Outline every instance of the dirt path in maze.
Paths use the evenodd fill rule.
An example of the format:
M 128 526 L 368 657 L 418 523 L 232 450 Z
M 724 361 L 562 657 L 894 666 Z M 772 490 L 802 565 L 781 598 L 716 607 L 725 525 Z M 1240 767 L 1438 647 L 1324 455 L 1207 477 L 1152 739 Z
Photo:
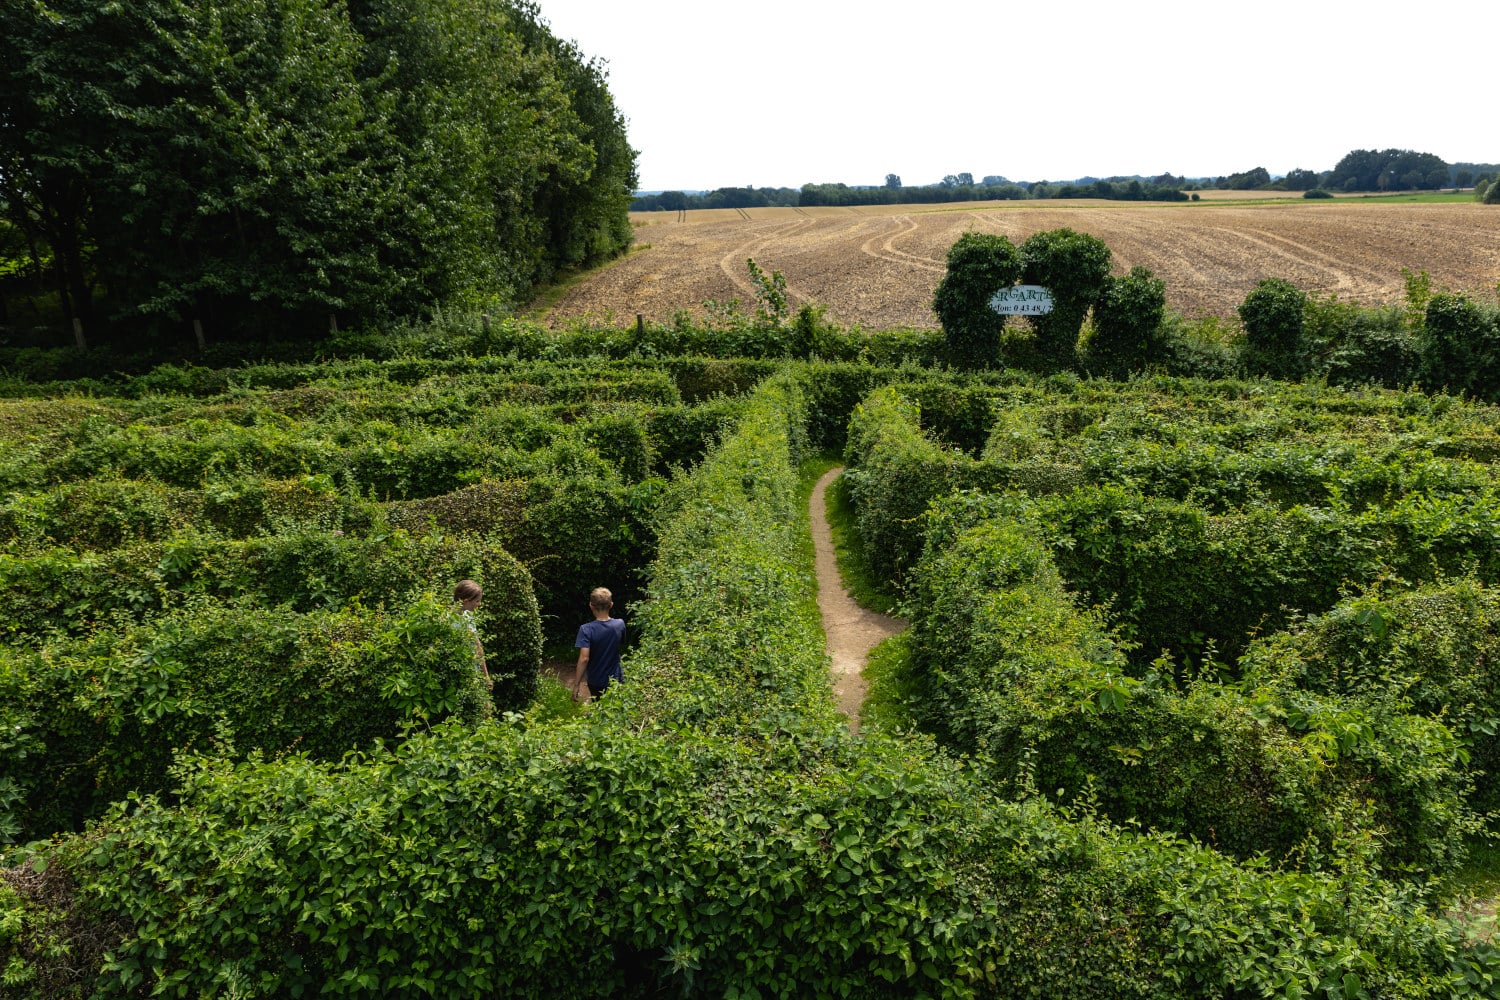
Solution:
M 837 467 L 823 475 L 815 485 L 810 502 L 811 525 L 816 557 L 816 572 L 819 588 L 818 600 L 831 661 L 831 674 L 835 695 L 841 711 L 849 717 L 851 731 L 858 731 L 859 711 L 866 692 L 866 683 L 861 673 L 872 647 L 906 627 L 900 620 L 865 609 L 857 604 L 844 588 L 835 557 L 830 527 L 826 513 L 826 489 L 843 470 Z

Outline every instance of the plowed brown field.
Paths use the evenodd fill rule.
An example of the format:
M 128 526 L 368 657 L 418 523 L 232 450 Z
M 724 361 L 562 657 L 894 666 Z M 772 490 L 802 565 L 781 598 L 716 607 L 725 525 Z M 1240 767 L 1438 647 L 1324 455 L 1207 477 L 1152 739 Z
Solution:
M 869 328 L 936 327 L 929 305 L 950 245 L 967 230 L 1001 233 L 1018 243 L 1033 232 L 1064 226 L 1096 235 L 1111 248 L 1117 273 L 1144 264 L 1166 281 L 1169 305 L 1185 314 L 1230 316 L 1256 282 L 1265 277 L 1285 277 L 1307 291 L 1372 305 L 1399 301 L 1403 289 L 1401 267 L 1428 270 L 1437 286 L 1489 295 L 1500 280 L 1500 209 L 1474 204 L 1384 204 L 1328 202 L 1238 206 L 1230 202 L 1146 206 L 1092 201 L 971 203 L 959 206 L 718 210 L 684 213 L 633 214 L 640 249 L 583 279 L 556 303 L 546 318 L 555 327 L 581 317 L 625 323 L 642 313 L 648 320 L 665 321 L 679 308 L 697 312 L 706 299 L 754 301 L 744 260 L 784 273 L 794 307 L 808 301 L 827 305 L 832 319 Z

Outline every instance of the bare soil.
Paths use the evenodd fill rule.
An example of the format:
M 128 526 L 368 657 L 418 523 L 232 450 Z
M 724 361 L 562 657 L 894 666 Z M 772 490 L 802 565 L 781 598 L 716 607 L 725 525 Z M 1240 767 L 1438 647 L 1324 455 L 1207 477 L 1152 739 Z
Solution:
M 818 598 L 829 654 L 832 660 L 831 673 L 835 695 L 841 711 L 848 717 L 851 731 L 858 731 L 860 707 L 866 694 L 866 683 L 861 674 L 871 649 L 880 642 L 903 629 L 906 624 L 898 619 L 870 611 L 858 605 L 844 588 L 837 564 L 826 509 L 826 489 L 843 469 L 836 467 L 823 475 L 815 485 L 810 502 L 810 511 L 816 558 L 816 573 L 819 591 Z
M 666 323 L 678 309 L 697 313 L 706 299 L 754 301 L 744 260 L 784 274 L 794 308 L 808 302 L 827 306 L 832 319 L 870 329 L 937 328 L 930 304 L 950 246 L 966 231 L 1002 233 L 1017 243 L 1036 231 L 1064 226 L 1095 235 L 1111 247 L 1117 274 L 1143 264 L 1166 282 L 1169 304 L 1183 314 L 1231 317 L 1250 289 L 1264 277 L 1284 277 L 1316 296 L 1332 294 L 1365 305 L 1393 304 L 1403 297 L 1402 267 L 1429 271 L 1436 286 L 1490 296 L 1500 278 L 1500 209 L 1476 204 L 1385 204 L 1347 200 L 1240 205 L 1230 202 L 1149 205 L 1081 199 L 1077 201 L 968 203 L 950 206 L 718 210 L 632 215 L 641 249 L 579 281 L 547 313 L 548 323 L 558 328 L 580 318 L 629 324 L 637 314 Z

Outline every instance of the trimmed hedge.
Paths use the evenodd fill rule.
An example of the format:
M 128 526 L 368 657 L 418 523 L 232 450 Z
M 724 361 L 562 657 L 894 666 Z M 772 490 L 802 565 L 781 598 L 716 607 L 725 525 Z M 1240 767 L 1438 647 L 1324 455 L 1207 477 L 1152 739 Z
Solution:
M 941 444 L 921 430 L 919 410 L 901 386 L 876 390 L 854 411 L 845 452 L 849 487 L 866 559 L 876 572 L 898 586 L 922 549 L 920 519 L 932 501 L 961 488 L 1016 492 L 1002 509 L 1034 523 L 1052 545 L 1062 576 L 1091 603 L 1109 604 L 1112 623 L 1139 648 L 1138 665 L 1167 649 L 1184 666 L 1196 666 L 1205 656 L 1238 656 L 1252 631 L 1283 627 L 1296 612 L 1315 613 L 1333 607 L 1344 591 L 1393 574 L 1414 582 L 1468 572 L 1493 580 L 1500 572 L 1500 493 L 1490 466 L 1423 453 L 1401 455 L 1393 438 L 1383 454 L 1347 439 L 1338 450 L 1278 444 L 1249 453 L 1211 443 L 1155 445 L 1129 439 L 1151 416 L 1138 411 L 1114 422 L 1092 412 L 1095 403 L 1041 411 L 1015 407 L 996 410 L 982 462 Z M 1093 442 L 1064 441 L 1083 427 L 1098 429 Z M 1321 496 L 1321 506 L 1296 499 Z
M 412 387 L 444 379 L 453 385 L 483 387 L 527 386 L 525 399 L 534 403 L 567 401 L 578 386 L 591 393 L 598 387 L 637 385 L 641 375 L 664 371 L 674 380 L 682 399 L 692 403 L 715 395 L 737 395 L 748 391 L 775 368 L 775 363 L 741 358 L 680 357 L 616 360 L 594 357 L 547 361 L 521 360 L 506 354 L 471 356 L 460 350 L 447 357 L 348 358 L 297 363 L 261 362 L 230 367 L 204 367 L 192 364 L 161 364 L 139 375 L 122 376 L 123 367 L 105 368 L 80 381 L 69 381 L 61 370 L 43 371 L 4 383 L 8 397 L 71 397 L 76 405 L 79 395 L 148 401 L 190 396 L 204 401 L 225 396 L 219 403 L 255 400 L 265 391 L 311 390 L 314 407 L 322 401 L 342 405 L 350 401 L 350 389 Z M 87 365 L 106 359 L 109 352 L 92 350 L 85 356 L 69 349 L 58 356 Z M 0 402 L 0 429 L 4 429 L 8 407 L 26 407 L 28 398 Z
M 797 464 L 807 452 L 804 389 L 798 380 L 784 375 L 771 380 L 752 397 L 736 431 L 690 476 L 677 481 L 661 500 L 658 517 L 662 523 L 647 601 L 634 618 L 643 638 L 627 669 L 641 663 L 640 679 L 609 699 L 608 710 L 629 714 L 627 725 L 649 724 L 674 729 L 751 734 L 814 731 L 820 740 L 836 729 L 817 607 L 805 599 L 812 585 L 804 559 L 805 499 L 798 490 Z
M 1036 525 L 1049 541 L 1064 577 L 1086 602 L 1110 604 L 1111 618 L 1148 660 L 1167 649 L 1183 664 L 1202 662 L 1214 649 L 1231 664 L 1254 633 L 1284 628 L 1295 614 L 1324 612 L 1335 605 L 1346 590 L 1393 576 L 1414 583 L 1471 572 L 1484 580 L 1500 579 L 1500 496 L 1494 489 L 1448 497 L 1415 495 L 1357 513 L 1334 507 L 1255 508 L 1211 516 L 1191 504 L 1141 496 L 1117 487 L 1091 487 L 1063 496 L 1016 501 L 1011 509 Z
M 20 799 L 0 816 L 0 833 L 24 840 L 76 829 L 130 792 L 158 792 L 169 786 L 168 771 L 177 752 L 195 752 L 240 759 L 249 752 L 297 752 L 324 761 L 399 735 L 405 727 L 455 716 L 473 724 L 489 711 L 489 697 L 477 676 L 472 641 L 446 603 L 429 597 L 402 611 L 311 612 L 239 608 L 202 600 L 147 623 L 78 640 L 57 640 L 28 651 L 0 648 L 0 717 L 6 724 L 0 755 L 10 794 Z
M 336 532 L 311 531 L 245 541 L 225 541 L 192 536 L 100 554 L 60 550 L 21 559 L 0 554 L 0 616 L 10 642 L 61 632 L 78 635 L 115 622 L 144 619 L 200 596 L 305 611 L 402 604 L 416 591 L 450 588 L 460 579 L 473 578 L 484 586 L 489 599 L 478 623 L 496 685 L 495 702 L 503 709 L 522 709 L 531 699 L 540 652 L 539 614 L 529 572 L 493 539 L 396 533 L 349 537 Z
M 1476 784 L 1475 807 L 1486 812 L 1500 809 L 1500 592 L 1475 579 L 1436 582 L 1408 592 L 1348 599 L 1325 614 L 1309 618 L 1288 631 L 1253 642 L 1240 663 L 1247 678 L 1255 681 L 1409 704 L 1410 710 L 1445 722 L 1467 747 Z
M 1280 864 L 1320 867 L 1329 855 L 1368 854 L 1385 872 L 1427 878 L 1451 869 L 1463 857 L 1463 835 L 1477 826 L 1462 799 L 1467 790 L 1456 737 L 1436 722 L 1348 699 L 1301 692 L 1200 683 L 1175 691 L 1157 672 L 1136 676 L 1098 618 L 1075 608 L 1044 544 L 1026 523 L 986 516 L 974 497 L 959 494 L 935 507 L 929 518 L 927 551 L 911 578 L 905 608 L 912 620 L 911 647 L 921 699 L 915 713 L 927 727 L 944 734 L 958 749 L 987 760 L 1003 794 L 1014 796 L 1036 787 L 1062 804 L 1094 801 L 1116 823 L 1134 822 L 1188 836 L 1244 859 L 1265 855 Z

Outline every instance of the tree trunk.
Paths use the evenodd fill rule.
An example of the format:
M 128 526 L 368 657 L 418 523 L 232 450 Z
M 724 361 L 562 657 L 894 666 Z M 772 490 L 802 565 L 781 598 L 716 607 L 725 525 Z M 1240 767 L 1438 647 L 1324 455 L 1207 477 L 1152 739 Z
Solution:
M 87 325 L 92 326 L 94 319 L 92 288 L 86 273 L 81 251 L 75 234 L 69 233 L 64 245 L 58 250 L 58 259 L 64 270 L 65 281 L 72 300 L 75 315 Z

